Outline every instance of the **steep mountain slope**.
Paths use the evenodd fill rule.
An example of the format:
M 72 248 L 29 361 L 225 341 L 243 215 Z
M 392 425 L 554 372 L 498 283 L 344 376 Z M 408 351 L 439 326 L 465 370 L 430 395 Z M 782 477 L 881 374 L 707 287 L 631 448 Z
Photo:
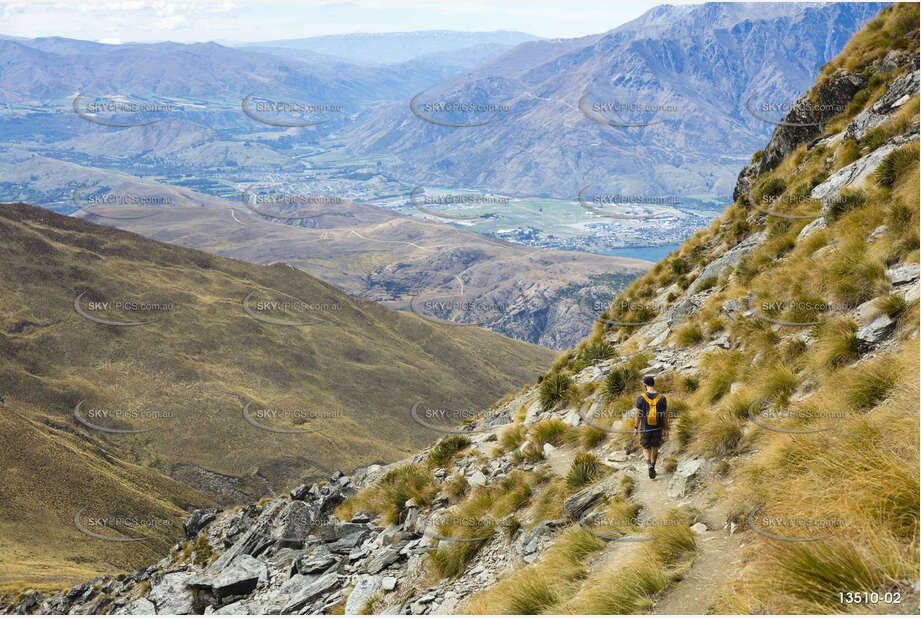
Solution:
M 150 568 L 122 579 L 105 577 L 63 594 L 7 597 L 7 607 L 22 612 L 55 613 L 105 607 L 112 613 L 474 613 L 492 614 L 765 613 L 915 613 L 919 611 L 919 262 L 919 5 L 902 3 L 882 10 L 826 68 L 784 122 L 803 125 L 802 111 L 839 103 L 843 87 L 850 89 L 845 108 L 801 133 L 780 127 L 739 177 L 737 199 L 721 218 L 635 282 L 600 317 L 592 337 L 556 360 L 548 373 L 476 418 L 451 414 L 426 419 L 446 435 L 408 459 L 293 489 L 290 496 L 220 514 L 196 512 L 188 520 L 188 540 Z M 668 400 L 671 433 L 664 446 L 657 479 L 649 478 L 632 434 L 631 409 L 643 375 L 652 375 Z
M 530 42 L 420 94 L 415 107 L 434 122 L 427 122 L 412 113 L 408 100 L 376 110 L 357 125 L 343 128 L 342 138 L 360 153 L 385 152 L 400 156 L 388 171 L 410 182 L 472 187 L 520 195 L 542 195 L 573 199 L 585 185 L 594 184 L 597 190 L 642 195 L 729 196 L 739 164 L 764 141 L 774 127 L 747 110 L 747 104 L 760 111 L 762 103 L 782 111 L 767 114 L 776 121 L 855 31 L 882 7 L 879 3 L 746 5 L 730 3 L 712 3 L 690 7 L 663 6 L 605 34 L 575 39 Z M 444 103 L 508 106 L 505 110 L 451 113 L 432 107 Z M 437 122 L 489 124 L 463 127 L 441 126 Z M 625 124 L 605 127 L 606 120 Z
M 4 506 L 16 510 L 15 525 L 34 529 L 22 542 L 37 536 L 56 542 L 75 536 L 47 530 L 75 513 L 47 517 L 40 487 L 57 492 L 53 503 L 77 505 L 85 467 L 93 464 L 105 478 L 137 465 L 152 468 L 227 504 L 251 500 L 302 479 L 320 476 L 334 469 L 402 457 L 436 434 L 412 422 L 411 407 L 420 400 L 478 410 L 537 372 L 553 356 L 549 350 L 462 325 L 440 324 L 353 298 L 287 265 L 263 266 L 212 256 L 20 204 L 0 207 L 2 315 L 0 323 L 0 392 L 5 412 L 15 416 L 4 424 L 5 482 L 0 489 Z M 162 477 L 142 490 L 138 484 L 158 474 L 132 472 L 119 480 L 125 487 L 97 494 L 114 498 L 149 489 L 148 505 L 136 498 L 119 502 L 158 512 L 165 508 L 160 502 L 186 505 L 207 503 L 201 495 Z M 76 442 L 59 454 L 59 466 L 43 466 L 45 446 L 19 451 L 19 435 L 30 443 Z M 3 578 L 17 572 L 25 580 L 37 573 L 25 564 L 9 564 L 4 558 Z M 60 544 L 64 562 L 80 555 L 76 546 Z M 125 463 L 111 464 L 98 458 L 102 451 Z M 94 564 L 129 566 L 103 556 Z M 20 555 L 20 541 L 3 536 Z M 135 553 L 135 564 L 150 553 Z M 36 556 L 48 547 L 38 542 Z M 87 500 L 95 493 L 84 487 Z
M 101 572 L 121 571 L 155 560 L 173 544 L 189 508 L 212 505 L 212 501 L 200 493 L 155 471 L 117 457 L 106 442 L 70 423 L 51 419 L 42 409 L 8 396 L 0 408 L 0 464 L 3 474 L 0 504 L 0 590 L 33 586 L 50 588 L 66 586 Z M 138 542 L 111 542 L 83 533 L 73 522 L 79 512 L 82 524 L 93 534 L 117 538 L 148 537 Z M 141 523 L 150 519 L 159 520 L 155 526 Z M 140 519 L 134 526 L 130 518 Z M 109 520 L 91 523 L 91 519 Z

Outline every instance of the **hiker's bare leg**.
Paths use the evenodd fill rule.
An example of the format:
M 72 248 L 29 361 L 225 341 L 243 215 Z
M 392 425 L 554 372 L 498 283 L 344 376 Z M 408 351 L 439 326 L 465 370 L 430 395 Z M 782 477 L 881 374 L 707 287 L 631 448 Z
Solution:
M 650 454 L 649 449 L 645 448 L 642 449 L 643 453 L 644 459 L 647 463 L 647 465 L 650 461 Z
M 649 461 L 654 466 L 657 460 L 658 447 L 651 447 L 649 450 L 649 457 L 647 457 L 647 461 Z

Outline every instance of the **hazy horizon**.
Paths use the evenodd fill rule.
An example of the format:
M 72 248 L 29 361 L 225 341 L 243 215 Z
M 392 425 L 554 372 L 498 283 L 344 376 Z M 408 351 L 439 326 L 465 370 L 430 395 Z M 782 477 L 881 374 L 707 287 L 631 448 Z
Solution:
M 258 1 L 228 2 L 217 0 L 193 2 L 142 1 L 24 2 L 0 0 L 0 20 L 3 36 L 29 38 L 56 36 L 104 43 L 213 42 L 228 45 L 333 35 L 374 34 L 445 30 L 464 32 L 514 31 L 545 38 L 572 38 L 605 32 L 636 18 L 651 8 L 665 4 L 701 4 L 687 1 L 609 3 L 593 0 L 570 2 L 549 0 L 526 4 L 516 1 L 448 3 L 357 1 L 353 2 L 322 2 Z

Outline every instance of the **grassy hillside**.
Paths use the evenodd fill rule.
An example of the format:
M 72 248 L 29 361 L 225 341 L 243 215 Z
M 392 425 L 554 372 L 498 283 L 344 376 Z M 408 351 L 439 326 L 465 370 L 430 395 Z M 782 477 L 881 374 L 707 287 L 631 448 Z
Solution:
M 343 518 L 362 508 L 396 521 L 404 515 L 404 497 L 471 521 L 501 522 L 505 530 L 441 526 L 440 534 L 463 538 L 485 536 L 488 542 L 439 544 L 409 598 L 420 598 L 445 576 L 471 582 L 471 566 L 496 573 L 496 556 L 517 547 L 518 534 L 568 514 L 563 502 L 585 488 L 598 492 L 602 522 L 649 519 L 650 544 L 606 542 L 638 530 L 625 524 L 600 536 L 569 522 L 547 552 L 510 566 L 456 608 L 458 612 L 483 614 L 738 613 L 917 613 L 919 560 L 919 213 L 918 86 L 910 78 L 918 69 L 918 4 L 887 6 L 828 66 L 801 102 L 819 104 L 844 97 L 842 107 L 808 127 L 780 127 L 739 178 L 738 198 L 720 218 L 632 284 L 602 313 L 591 338 L 557 358 L 549 372 L 498 409 L 511 419 L 494 444 L 447 438 L 340 507 Z M 672 429 L 660 459 L 659 480 L 647 480 L 629 418 L 644 374 L 656 374 L 656 388 L 667 395 Z M 511 469 L 484 486 L 471 485 L 470 460 L 483 471 L 507 462 Z M 854 593 L 881 595 L 877 602 L 854 602 Z M 445 483 L 430 479 L 435 467 L 447 468 Z M 679 474 L 686 463 L 701 472 Z M 375 609 L 396 602 L 388 596 Z M 581 422 L 593 413 L 595 426 Z
M 919 468 L 918 297 L 896 287 L 886 270 L 919 264 L 918 90 L 882 123 L 858 140 L 848 138 L 847 125 L 882 97 L 897 79 L 918 68 L 918 4 L 901 4 L 887 8 L 848 44 L 840 56 L 826 66 L 807 99 L 821 102 L 836 73 L 845 70 L 858 77 L 860 86 L 845 109 L 816 130 L 818 135 L 799 145 L 776 168 L 757 177 L 751 197 L 778 216 L 754 208 L 748 195 L 740 196 L 719 220 L 627 288 L 603 318 L 626 321 L 664 317 L 694 296 L 690 318 L 668 330 L 667 346 L 702 358 L 699 371 L 662 376 L 682 410 L 669 455 L 718 457 L 726 479 L 718 497 L 729 505 L 727 522 L 745 528 L 749 514 L 757 510 L 772 517 L 843 521 L 845 527 L 822 542 L 783 542 L 755 534 L 714 610 L 729 613 L 829 613 L 863 611 L 839 601 L 838 592 L 907 591 L 918 576 Z M 859 161 L 898 136 L 906 137 L 867 178 L 845 186 L 823 204 L 809 193 L 846 166 Z M 643 352 L 662 331 L 661 327 L 622 327 L 599 323 L 594 340 L 616 343 L 621 354 Z M 707 265 L 759 232 L 766 236 L 753 252 L 716 273 L 712 280 L 694 283 Z M 873 346 L 856 335 L 869 315 L 895 318 L 893 335 Z M 791 410 L 793 420 L 779 423 L 785 429 L 813 433 L 782 433 L 756 425 L 749 414 L 756 410 Z M 613 401 L 614 409 L 631 408 L 630 396 Z M 889 55 L 903 61 L 887 70 L 880 63 Z M 867 611 L 899 611 L 900 607 L 877 605 Z M 633 393 L 640 387 L 635 376 L 626 392 Z M 802 232 L 823 211 L 822 222 Z M 569 359 L 560 371 L 573 368 Z
M 469 326 L 437 324 L 350 297 L 308 275 L 285 266 L 254 265 L 172 246 L 22 204 L 0 205 L 0 394 L 4 399 L 4 461 L 34 462 L 5 466 L 0 503 L 16 511 L 2 537 L 15 551 L 4 552 L 1 576 L 29 580 L 56 547 L 55 573 L 96 564 L 54 531 L 84 499 L 88 506 L 131 503 L 124 496 L 141 488 L 160 510 L 205 502 L 202 496 L 159 477 L 154 485 L 143 480 L 145 467 L 180 480 L 225 503 L 239 503 L 289 488 L 304 478 L 402 457 L 437 434 L 413 422 L 409 411 L 416 402 L 439 408 L 480 410 L 550 361 L 552 352 Z M 100 449 L 125 463 L 105 472 L 116 486 L 89 492 L 80 472 L 87 458 L 97 467 Z M 93 303 L 128 301 L 157 305 L 156 310 L 130 311 L 95 307 Z M 110 559 L 101 551 L 93 554 L 111 570 L 127 552 Z M 260 309 L 260 303 L 289 303 L 284 310 Z M 133 326 L 104 324 L 94 320 L 117 322 L 154 322 Z M 43 488 L 60 494 L 48 505 Z M 58 462 L 38 465 L 52 454 Z M 135 552 L 132 564 L 146 563 Z
M 0 409 L 0 468 L 3 472 L 0 506 L 0 590 L 30 587 L 55 588 L 92 577 L 101 572 L 118 572 L 155 562 L 181 537 L 184 508 L 190 505 L 207 506 L 212 502 L 201 493 L 145 467 L 135 465 L 113 456 L 103 448 L 102 442 L 62 424 L 29 420 L 44 416 L 31 405 L 8 399 Z M 152 537 L 138 542 L 111 542 L 82 533 L 74 524 L 74 517 L 82 509 L 80 522 L 92 533 L 117 538 Z M 95 518 L 135 518 L 137 522 L 93 524 Z

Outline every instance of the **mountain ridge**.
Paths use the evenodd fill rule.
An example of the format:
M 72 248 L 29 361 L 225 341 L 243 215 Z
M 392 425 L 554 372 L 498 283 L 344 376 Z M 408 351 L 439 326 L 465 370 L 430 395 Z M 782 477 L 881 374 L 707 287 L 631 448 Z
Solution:
M 337 134 L 361 155 L 384 147 L 401 158 L 391 172 L 411 176 L 415 181 L 470 186 L 511 194 L 538 195 L 572 199 L 587 183 L 637 194 L 729 196 L 737 163 L 730 157 L 755 150 L 771 127 L 744 111 L 752 82 L 769 86 L 774 102 L 790 101 L 808 85 L 820 67 L 842 48 L 848 37 L 883 5 L 830 5 L 783 8 L 797 19 L 743 20 L 741 9 L 709 3 L 689 9 L 670 7 L 669 11 L 694 14 L 691 27 L 676 19 L 661 36 L 640 34 L 643 18 L 602 34 L 577 39 L 528 42 L 426 91 L 420 103 L 432 100 L 508 105 L 512 110 L 502 114 L 441 114 L 438 119 L 456 122 L 488 121 L 490 125 L 451 130 L 412 118 L 404 101 L 384 107 Z M 605 120 L 626 123 L 623 128 L 604 126 L 579 108 L 581 97 L 590 95 L 592 103 L 653 106 L 658 112 L 602 114 Z M 496 161 L 484 174 L 470 161 Z M 538 152 L 543 164 L 535 166 L 523 153 Z M 780 41 L 795 40 L 801 48 L 791 52 Z M 455 160 L 449 153 L 467 151 L 472 156 Z M 718 28 L 722 20 L 733 24 L 731 28 Z M 712 151 L 703 150 L 707 144 L 720 145 Z M 765 67 L 765 56 L 778 58 Z M 695 88 L 689 94 L 688 75 Z

